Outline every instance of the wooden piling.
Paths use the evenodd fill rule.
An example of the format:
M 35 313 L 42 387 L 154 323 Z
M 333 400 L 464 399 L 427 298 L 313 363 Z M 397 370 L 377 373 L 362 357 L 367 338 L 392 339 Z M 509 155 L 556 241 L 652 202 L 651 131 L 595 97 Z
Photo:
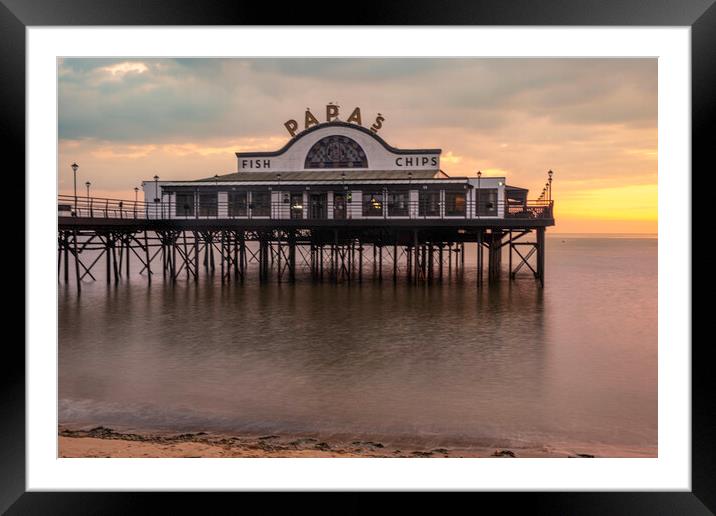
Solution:
M 397 241 L 393 246 L 393 282 L 395 283 L 397 282 L 398 262 L 398 250 Z
M 66 285 L 69 281 L 69 259 L 68 261 L 69 252 L 68 233 L 63 231 L 62 242 L 63 240 L 64 264 L 64 280 Z
M 151 278 L 152 274 L 151 269 L 151 262 L 150 249 L 149 247 L 147 231 L 144 229 L 144 245 L 146 264 L 147 275 L 148 283 L 151 284 Z
M 73 240 L 74 256 L 76 279 L 76 284 L 78 292 L 81 291 L 81 283 L 79 259 L 79 255 L 77 245 L 77 232 L 76 229 L 73 233 Z
M 291 232 L 289 239 L 289 255 L 288 259 L 289 263 L 289 281 L 294 283 L 295 279 L 296 259 L 296 242 L 295 233 Z
M 540 286 L 544 287 L 545 268 L 545 245 L 546 241 L 545 236 L 545 228 L 540 226 L 537 230 L 537 263 L 538 277 L 540 284 Z
M 358 281 L 362 283 L 363 263 L 363 244 L 361 240 L 358 240 L 358 250 L 359 254 L 358 263 Z

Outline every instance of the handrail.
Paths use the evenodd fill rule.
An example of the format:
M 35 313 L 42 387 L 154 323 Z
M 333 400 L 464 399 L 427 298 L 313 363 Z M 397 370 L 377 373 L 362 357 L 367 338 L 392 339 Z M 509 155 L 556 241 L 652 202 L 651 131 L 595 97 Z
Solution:
M 529 200 L 523 203 L 468 199 L 455 202 L 420 200 L 403 200 L 396 202 L 374 199 L 315 202 L 309 201 L 307 205 L 293 203 L 282 200 L 271 200 L 267 203 L 245 199 L 239 202 L 219 201 L 179 205 L 167 196 L 160 202 L 92 197 L 75 197 L 71 195 L 58 195 L 58 215 L 84 218 L 125 219 L 246 219 L 261 218 L 273 220 L 360 219 L 465 219 L 472 220 L 497 218 L 520 219 L 553 218 L 554 200 Z

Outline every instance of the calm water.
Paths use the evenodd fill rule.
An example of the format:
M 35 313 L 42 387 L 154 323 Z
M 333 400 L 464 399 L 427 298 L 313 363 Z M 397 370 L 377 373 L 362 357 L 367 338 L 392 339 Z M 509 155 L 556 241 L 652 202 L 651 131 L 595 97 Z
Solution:
M 461 279 L 427 287 L 367 281 L 360 285 L 298 283 L 260 285 L 253 279 L 243 286 L 179 281 L 173 288 L 157 280 L 150 288 L 134 269 L 132 281 L 108 288 L 103 280 L 86 284 L 80 297 L 63 285 L 59 286 L 59 416 L 61 424 L 92 424 L 127 428 L 196 431 L 342 434 L 485 444 L 500 442 L 541 445 L 578 443 L 657 451 L 657 243 L 656 239 L 548 237 L 547 241 L 547 286 L 541 291 L 529 277 L 477 291 L 470 268 Z M 466 266 L 475 262 L 468 253 Z

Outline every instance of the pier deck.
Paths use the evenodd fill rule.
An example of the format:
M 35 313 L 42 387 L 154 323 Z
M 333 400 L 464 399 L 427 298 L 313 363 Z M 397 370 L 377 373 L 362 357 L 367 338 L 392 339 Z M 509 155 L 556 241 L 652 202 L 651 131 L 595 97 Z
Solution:
M 540 286 L 544 286 L 545 229 L 554 224 L 553 201 L 529 203 L 525 205 L 489 207 L 502 216 L 480 216 L 481 206 L 465 207 L 465 216 L 419 216 L 421 206 L 409 206 L 406 217 L 386 216 L 355 218 L 290 218 L 281 206 L 271 206 L 266 217 L 219 216 L 220 206 L 205 216 L 177 217 L 176 207 L 161 207 L 145 202 L 61 196 L 58 202 L 58 274 L 68 283 L 72 266 L 78 291 L 84 281 L 97 279 L 96 266 L 103 261 L 108 284 L 130 274 L 130 257 L 141 262 L 140 272 L 150 283 L 157 272 L 172 282 L 182 277 L 197 280 L 202 269 L 208 274 L 220 273 L 222 282 L 243 281 L 254 264 L 260 280 L 295 281 L 297 267 L 309 269 L 314 278 L 341 282 L 362 281 L 367 268 L 378 280 L 390 275 L 397 282 L 399 275 L 412 283 L 440 280 L 444 274 L 460 271 L 465 265 L 465 244 L 476 244 L 477 285 L 482 285 L 486 260 L 488 281 L 495 281 L 501 277 L 503 247 L 508 246 L 508 270 L 510 279 L 516 279 L 520 270 L 529 271 Z

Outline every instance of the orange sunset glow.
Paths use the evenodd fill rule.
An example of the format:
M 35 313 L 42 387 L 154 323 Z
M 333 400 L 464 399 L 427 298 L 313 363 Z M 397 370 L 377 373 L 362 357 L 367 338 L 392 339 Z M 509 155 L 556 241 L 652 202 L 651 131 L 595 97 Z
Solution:
M 451 176 L 507 176 L 507 183 L 530 188 L 530 199 L 539 197 L 549 169 L 554 171 L 553 193 L 557 233 L 657 233 L 657 61 L 653 59 L 401 59 L 397 58 L 325 59 L 148 59 L 140 58 L 92 59 L 72 58 L 59 61 L 59 129 L 58 193 L 71 194 L 73 187 L 71 163 L 78 162 L 78 185 L 90 181 L 93 196 L 133 199 L 135 186 L 157 174 L 161 179 L 188 180 L 235 172 L 237 151 L 279 150 L 291 137 L 282 124 L 289 119 L 302 120 L 307 107 L 322 121 L 329 101 L 341 106 L 340 118 L 345 120 L 355 106 L 360 106 L 367 126 L 379 112 L 386 118 L 379 135 L 396 148 L 442 148 L 441 169 Z

